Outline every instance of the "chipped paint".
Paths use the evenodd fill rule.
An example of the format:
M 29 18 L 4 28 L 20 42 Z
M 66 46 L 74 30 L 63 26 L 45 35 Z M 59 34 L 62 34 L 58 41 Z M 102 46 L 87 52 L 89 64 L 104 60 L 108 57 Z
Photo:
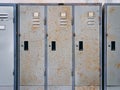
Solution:
M 111 14 L 115 12 L 115 8 L 114 7 L 110 7 L 109 10 L 110 15 Z
M 120 69 L 120 64 L 117 64 L 115 65 L 117 69 Z

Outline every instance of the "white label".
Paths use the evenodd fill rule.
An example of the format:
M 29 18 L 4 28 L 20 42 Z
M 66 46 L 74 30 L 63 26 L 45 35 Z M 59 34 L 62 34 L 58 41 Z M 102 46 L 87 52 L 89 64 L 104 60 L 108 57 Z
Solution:
M 36 18 L 37 17 L 38 18 L 39 17 L 39 13 L 38 12 L 34 12 L 34 15 L 32 15 Z
M 61 12 L 63 13 L 60 13 L 61 18 L 66 18 L 66 16 L 67 16 L 65 12 Z
M 0 25 L 0 30 L 5 30 L 5 26 L 4 25 Z
M 88 15 L 90 17 L 94 17 L 94 12 L 89 12 Z

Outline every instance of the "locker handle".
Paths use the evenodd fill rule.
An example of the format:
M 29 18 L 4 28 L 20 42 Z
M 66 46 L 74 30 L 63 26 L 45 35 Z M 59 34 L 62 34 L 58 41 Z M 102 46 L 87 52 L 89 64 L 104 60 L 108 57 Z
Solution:
M 24 41 L 24 50 L 27 51 L 28 51 L 28 46 L 29 48 L 28 41 Z
M 56 41 L 52 41 L 51 44 L 52 45 L 51 49 L 52 51 L 56 51 Z
M 83 51 L 83 41 L 79 41 L 79 51 Z
M 111 51 L 115 51 L 115 41 L 111 41 Z

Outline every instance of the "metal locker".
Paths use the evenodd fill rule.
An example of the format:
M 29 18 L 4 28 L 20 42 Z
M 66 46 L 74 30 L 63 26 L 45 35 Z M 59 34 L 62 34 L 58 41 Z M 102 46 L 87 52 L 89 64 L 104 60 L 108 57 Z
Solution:
M 14 66 L 15 63 L 13 62 L 16 62 L 16 56 L 15 58 L 16 51 L 15 53 L 16 42 L 15 44 L 16 37 L 15 33 L 16 31 L 15 22 L 16 24 L 15 19 L 15 13 L 16 9 L 15 5 L 11 4 L 0 4 L 0 90 L 13 90 L 14 84 L 14 78 L 13 73 L 15 69 Z
M 47 5 L 47 28 L 48 38 L 47 36 L 48 49 L 47 53 L 48 53 L 47 69 L 48 73 L 48 90 L 72 90 L 72 21 L 72 6 L 68 5 Z
M 74 21 L 75 39 L 75 90 L 100 90 L 101 86 L 101 64 L 102 58 L 101 53 L 102 47 L 101 49 L 102 44 L 101 40 L 102 36 L 101 21 L 101 14 L 102 10 L 101 8 L 101 4 L 86 4 L 84 5 L 76 5 L 74 8 Z
M 19 31 L 20 35 L 19 34 L 20 46 L 20 72 L 20 90 L 44 90 L 44 79 L 45 65 L 44 67 L 45 59 L 44 57 L 45 53 L 45 45 L 44 47 L 45 39 L 45 27 L 44 22 L 45 16 L 44 11 L 44 7 L 43 5 L 25 4 L 21 4 L 18 6 L 19 10 L 19 14 L 18 12 L 19 18 L 19 24 L 18 22 L 19 27 Z
M 104 55 L 105 65 L 104 63 L 105 69 L 104 71 L 105 75 L 105 90 L 119 90 L 120 88 L 120 62 L 119 57 L 120 59 L 119 55 L 120 53 L 119 49 L 120 51 L 120 45 L 119 47 L 120 43 L 120 4 L 105 4 L 104 9 L 104 16 L 105 14 L 104 19 L 105 20 L 104 27 L 105 32 L 104 35 L 105 39 L 104 42 L 105 50 L 104 48 L 104 53 L 105 57 Z

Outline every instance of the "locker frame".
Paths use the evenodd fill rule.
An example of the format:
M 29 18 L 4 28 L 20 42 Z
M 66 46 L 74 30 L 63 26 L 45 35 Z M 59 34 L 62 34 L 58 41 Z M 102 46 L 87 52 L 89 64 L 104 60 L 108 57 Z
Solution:
M 13 25 L 14 30 L 13 34 L 14 32 L 14 62 L 13 66 L 14 64 L 13 75 L 13 79 L 14 77 L 13 84 L 13 90 L 17 90 L 17 33 L 16 35 L 17 31 L 17 9 L 16 4 L 12 3 L 0 3 L 0 6 L 5 6 L 5 7 L 9 6 L 13 7 L 13 13 L 14 17 L 13 15 L 14 19 L 13 17 L 13 23 L 14 27 Z
M 103 61 L 104 59 L 103 64 L 103 80 L 104 84 L 103 82 L 104 86 L 103 85 L 104 89 L 102 90 L 107 90 L 107 35 L 106 37 L 107 31 L 107 13 L 108 15 L 107 10 L 107 6 L 114 6 L 112 5 L 120 6 L 120 3 L 105 3 L 103 6 L 103 15 L 104 13 L 103 20 L 103 31 L 104 29 L 103 36 L 103 46 L 104 44 L 103 49 Z M 106 64 L 106 68 L 104 67 Z
M 47 60 L 48 56 L 48 49 L 47 44 L 48 46 L 48 42 L 47 35 L 48 37 L 47 30 L 48 30 L 47 25 L 47 6 L 57 6 L 61 5 L 59 6 L 70 5 L 72 8 L 72 19 L 73 17 L 72 22 L 72 38 L 71 36 L 72 40 L 72 72 L 70 73 L 74 74 L 72 76 L 72 90 L 75 90 L 75 31 L 74 27 L 75 29 L 74 20 L 74 7 L 78 5 L 78 6 L 81 5 L 89 5 L 94 6 L 92 5 L 99 6 L 99 13 L 100 17 L 99 22 L 99 36 L 100 34 L 99 38 L 100 52 L 99 50 L 100 58 L 100 69 L 101 67 L 100 72 L 100 89 L 98 90 L 102 90 L 104 87 L 103 75 L 101 74 L 103 74 L 103 70 L 102 63 L 103 63 L 102 58 L 102 33 L 103 33 L 102 28 L 102 3 L 18 3 L 20 4 L 16 4 L 17 8 L 17 32 L 18 30 L 17 37 L 17 59 L 18 61 L 16 65 L 17 69 L 16 67 L 16 75 L 17 73 L 16 80 L 16 87 L 15 85 L 16 89 L 14 90 L 20 90 L 20 10 L 19 12 L 20 8 L 19 9 L 20 5 L 37 5 L 44 6 L 45 20 L 45 26 L 44 24 L 45 32 L 45 43 L 44 47 L 45 45 L 44 51 L 45 49 L 45 70 L 44 77 L 45 75 L 44 82 L 44 90 L 48 90 L 48 80 L 47 82 L 48 78 L 47 80 L 48 76 L 47 77 L 48 73 L 47 75 L 48 70 L 47 72 L 48 58 Z

